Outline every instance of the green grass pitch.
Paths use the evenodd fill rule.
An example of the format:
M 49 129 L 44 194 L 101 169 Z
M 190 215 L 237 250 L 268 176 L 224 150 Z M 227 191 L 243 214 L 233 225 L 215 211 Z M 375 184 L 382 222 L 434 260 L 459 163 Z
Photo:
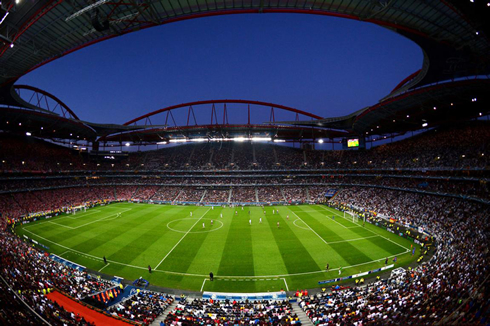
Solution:
M 17 228 L 17 232 L 36 240 L 49 247 L 52 253 L 95 270 L 133 280 L 141 276 L 157 286 L 200 291 L 239 292 L 262 292 L 320 287 L 317 282 L 338 277 L 338 268 L 342 266 L 342 277 L 384 266 L 385 257 L 397 256 L 399 267 L 419 258 L 410 253 L 411 242 L 368 223 L 364 226 L 343 218 L 343 213 L 321 205 L 285 206 L 268 207 L 264 209 L 260 207 L 226 207 L 178 206 L 124 203 L 117 203 L 84 211 L 39 221 Z M 211 271 L 215 274 L 215 282 L 205 281 Z M 327 262 L 330 266 L 330 272 L 325 272 Z M 107 258 L 108 264 L 104 264 L 103 255 Z M 152 267 L 152 273 L 148 273 L 148 265 Z

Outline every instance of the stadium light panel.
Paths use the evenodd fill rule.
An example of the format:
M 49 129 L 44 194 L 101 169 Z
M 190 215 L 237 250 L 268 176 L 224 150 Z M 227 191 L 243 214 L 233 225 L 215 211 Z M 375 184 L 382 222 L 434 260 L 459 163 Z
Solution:
M 170 139 L 169 142 L 172 143 L 187 142 L 187 139 Z
M 424 123 L 423 122 L 422 127 L 427 127 L 428 125 L 428 123 Z
M 160 141 L 162 142 L 157 142 L 157 145 L 160 145 L 167 144 L 167 141 Z
M 216 137 L 218 138 L 212 138 L 208 140 L 210 141 L 231 141 L 235 139 L 231 138 L 226 138 Z
M 287 142 L 285 140 L 281 139 L 274 139 L 273 142 L 278 143 L 282 143 Z
M 251 141 L 270 141 L 272 140 L 271 137 L 251 137 Z
M 124 146 L 129 147 L 130 145 L 130 143 L 128 142 L 124 144 L 126 145 Z
M 26 132 L 26 136 L 31 136 L 32 134 L 30 132 Z
M 243 141 L 248 140 L 244 137 L 237 137 L 233 138 L 234 141 L 241 142 L 245 142 Z
M 324 142 L 324 140 L 323 139 L 319 139 L 318 142 L 318 143 L 323 144 Z
M 195 138 L 193 139 L 192 140 L 192 141 L 197 142 L 204 142 L 209 140 L 206 138 Z

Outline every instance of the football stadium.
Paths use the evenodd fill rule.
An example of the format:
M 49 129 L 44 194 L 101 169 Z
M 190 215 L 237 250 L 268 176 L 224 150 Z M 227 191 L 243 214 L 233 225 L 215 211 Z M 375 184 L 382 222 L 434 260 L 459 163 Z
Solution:
M 92 0 L 51 1 L 1 0 L 0 13 L 0 325 L 489 325 L 490 310 L 489 281 L 490 155 L 490 2 L 475 0 L 429 0 L 425 1 L 379 0 L 272 1 Z M 329 64 L 328 53 L 298 48 L 295 37 L 308 39 L 301 29 L 305 26 L 317 36 L 345 32 L 344 41 L 366 47 L 361 37 L 350 39 L 344 25 L 367 37 L 373 27 L 382 53 L 404 41 L 416 51 L 408 53 L 403 44 L 388 71 L 369 70 L 371 52 L 353 53 L 360 67 L 349 61 L 358 78 L 343 66 L 342 77 L 313 66 L 317 56 Z M 310 96 L 317 78 L 330 79 L 343 99 Z M 149 31 L 159 31 L 158 61 L 146 56 Z M 416 71 L 400 77 L 408 68 L 400 61 L 409 59 L 419 52 Z M 283 53 L 311 79 L 310 84 L 282 61 Z M 221 29 L 223 44 L 210 45 L 216 25 Z M 55 81 L 56 69 L 79 85 Z M 234 50 L 243 42 L 252 50 L 236 58 Z M 111 74 L 120 84 L 105 86 L 101 76 Z M 343 78 L 361 80 L 363 86 L 344 86 Z M 356 101 L 367 94 L 378 97 L 365 106 Z M 92 88 L 85 88 L 76 78 L 87 74 Z M 273 36 L 280 20 L 291 29 Z M 113 52 L 107 61 L 96 55 L 103 49 Z M 256 45 L 262 42 L 272 50 L 270 56 Z M 218 66 L 208 66 L 205 56 L 215 58 Z M 148 109 L 155 98 L 166 105 Z M 263 68 L 277 61 L 275 74 Z M 138 94 L 128 103 L 129 90 Z M 282 42 L 277 54 L 273 40 Z M 49 85 L 50 90 L 26 83 Z M 249 53 L 261 53 L 265 58 L 255 58 Z M 156 72 L 167 68 L 168 76 Z M 147 84 L 160 84 L 147 91 Z M 383 82 L 391 89 L 377 88 Z M 231 59 L 231 66 L 219 62 Z

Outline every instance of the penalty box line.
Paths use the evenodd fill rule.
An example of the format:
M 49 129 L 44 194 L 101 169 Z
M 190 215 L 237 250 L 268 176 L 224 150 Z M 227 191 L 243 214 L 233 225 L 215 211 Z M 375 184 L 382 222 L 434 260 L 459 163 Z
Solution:
M 347 229 L 358 228 L 356 227 L 361 227 L 361 226 L 343 217 L 342 214 L 338 213 L 338 211 L 334 210 L 334 214 L 342 218 L 343 218 L 350 223 L 354 224 L 354 226 L 350 227 L 348 227 L 339 222 L 334 219 L 332 221 Z M 320 207 L 329 212 L 331 212 L 328 209 L 322 206 Z
M 207 214 L 210 209 L 209 207 L 204 214 L 195 222 L 181 238 L 173 247 L 158 264 L 154 269 L 156 270 L 171 253 L 180 243 L 190 232 L 201 219 Z
M 410 251 L 409 250 L 409 249 L 390 239 L 373 231 L 366 228 L 363 228 L 373 234 L 377 235 L 382 238 L 404 249 L 405 249 L 405 253 Z M 330 208 L 334 210 L 334 214 L 339 215 L 342 217 L 342 214 L 338 213 L 338 211 L 332 208 Z M 322 206 L 320 206 L 324 209 L 328 211 L 328 209 Z M 349 222 L 354 224 L 356 223 L 351 222 L 347 220 Z M 348 228 L 347 226 L 346 228 Z
M 296 214 L 293 210 L 289 209 L 292 213 L 306 225 L 310 230 L 322 240 L 325 244 L 329 245 L 329 243 L 315 231 L 302 219 Z
M 95 223 L 101 221 L 110 221 L 116 219 L 118 213 L 122 213 L 133 210 L 130 207 L 129 209 L 125 209 L 113 214 L 111 214 L 105 217 L 100 218 L 96 220 L 77 226 L 74 227 L 61 224 L 54 221 L 48 220 L 44 222 L 57 225 L 65 228 L 72 229 L 76 229 Z M 60 217 L 63 218 L 64 218 L 64 216 Z

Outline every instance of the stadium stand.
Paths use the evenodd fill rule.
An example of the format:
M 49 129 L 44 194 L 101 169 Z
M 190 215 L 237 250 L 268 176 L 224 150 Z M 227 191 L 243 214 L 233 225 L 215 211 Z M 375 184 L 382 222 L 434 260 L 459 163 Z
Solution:
M 481 245 L 488 242 L 488 232 L 484 230 L 490 216 L 489 206 L 436 196 L 423 196 L 418 194 L 385 190 L 348 188 L 342 190 L 331 204 L 353 205 L 392 216 L 405 223 L 411 223 L 423 226 L 439 240 L 437 250 L 429 263 L 420 265 L 399 276 L 363 286 L 325 293 L 301 299 L 300 305 L 315 325 L 358 324 L 432 324 L 442 321 L 449 324 L 479 324 L 488 318 L 488 296 L 485 292 L 489 284 L 487 268 L 488 260 L 488 251 Z
M 165 321 L 167 325 L 235 325 L 244 324 L 267 325 L 302 325 L 297 316 L 293 311 L 291 304 L 287 301 L 269 301 L 247 302 L 249 301 L 240 302 L 227 300 L 221 301 L 198 299 L 180 301 L 174 310 L 169 313 Z
M 133 321 L 141 323 L 144 325 L 148 325 L 155 320 L 158 316 L 162 314 L 166 308 L 170 306 L 174 300 L 173 297 L 165 294 L 145 290 L 137 293 L 133 296 L 123 302 L 111 306 L 108 312 L 113 315 Z
M 488 319 L 488 252 L 489 190 L 487 185 L 488 147 L 490 137 L 488 124 L 478 122 L 452 129 L 432 130 L 413 138 L 363 151 L 342 151 L 315 152 L 263 144 L 228 144 L 208 150 L 198 150 L 194 145 L 132 154 L 114 170 L 109 164 L 93 162 L 86 155 L 32 138 L 1 135 L 23 150 L 13 156 L 4 146 L 0 149 L 3 173 L 0 179 L 0 206 L 3 231 L 0 235 L 2 269 L 0 322 L 13 317 L 18 325 L 37 325 L 40 316 L 55 325 L 88 323 L 65 311 L 45 297 L 43 291 L 55 288 L 79 300 L 92 293 L 108 288 L 110 284 L 52 261 L 40 250 L 32 247 L 8 231 L 12 224 L 66 211 L 75 206 L 97 204 L 122 200 L 133 200 L 157 202 L 233 202 L 254 204 L 272 202 L 325 202 L 341 209 L 347 207 L 367 216 L 371 223 L 389 223 L 380 217 L 391 217 L 400 223 L 422 227 L 438 240 L 432 259 L 395 278 L 340 290 L 302 298 L 299 304 L 315 325 L 352 324 L 425 324 L 442 323 L 465 324 L 485 324 Z M 167 316 L 167 322 L 173 324 L 219 320 L 233 323 L 233 309 L 248 310 L 240 321 L 272 324 L 280 320 L 287 324 L 299 323 L 291 312 L 289 303 L 263 303 L 260 309 L 250 303 L 209 302 L 196 300 L 182 303 Z M 142 293 L 139 297 L 115 307 L 111 313 L 136 321 L 150 322 L 168 302 L 156 301 Z M 208 162 L 224 171 L 196 169 Z M 249 171 L 230 169 L 231 164 L 252 167 Z M 150 170 L 133 170 L 142 164 Z M 23 155 L 41 158 L 28 161 Z M 36 145 L 19 146 L 27 141 Z M 333 197 L 325 198 L 327 191 Z M 196 163 L 188 157 L 198 158 Z M 58 159 L 46 159 L 51 155 Z

